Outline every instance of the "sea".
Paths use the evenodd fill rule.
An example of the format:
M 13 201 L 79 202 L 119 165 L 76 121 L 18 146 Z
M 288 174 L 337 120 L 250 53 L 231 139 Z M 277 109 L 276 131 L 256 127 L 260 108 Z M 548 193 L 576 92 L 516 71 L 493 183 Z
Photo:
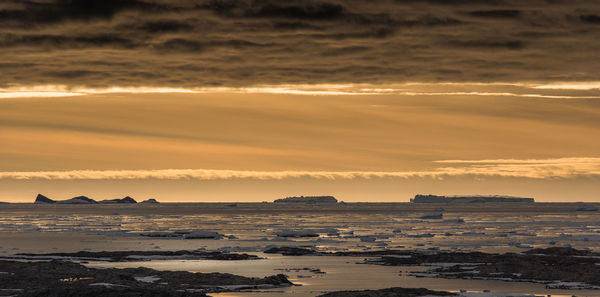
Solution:
M 147 267 L 160 270 L 185 270 L 195 272 L 220 272 L 256 277 L 285 273 L 295 285 L 291 287 L 240 292 L 214 293 L 209 295 L 222 297 L 245 296 L 316 296 L 329 291 L 373 289 L 396 287 L 424 287 L 429 289 L 478 294 L 472 296 L 600 296 L 600 291 L 546 289 L 544 284 L 487 280 L 464 280 L 415 277 L 410 272 L 423 271 L 428 267 L 405 267 L 364 264 L 366 257 L 326 256 L 287 256 L 263 253 L 271 247 L 294 246 L 329 252 L 346 251 L 411 250 L 431 252 L 444 251 L 523 252 L 533 248 L 566 247 L 600 252 L 600 211 L 592 211 L 599 204 L 561 203 L 472 203 L 440 204 L 418 203 L 331 203 L 317 204 L 293 203 L 187 203 L 63 205 L 13 203 L 0 205 L 0 256 L 9 256 L 21 253 L 45 253 L 91 251 L 192 250 L 234 252 L 258 255 L 259 260 L 149 260 L 122 262 L 88 261 L 84 264 L 93 267 Z M 190 238 L 184 234 L 219 234 L 209 239 Z

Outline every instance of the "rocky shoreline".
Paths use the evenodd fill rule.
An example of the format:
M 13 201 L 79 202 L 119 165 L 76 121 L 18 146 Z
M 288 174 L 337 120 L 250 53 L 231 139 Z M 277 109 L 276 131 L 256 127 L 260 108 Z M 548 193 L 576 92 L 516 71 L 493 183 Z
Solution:
M 375 290 L 344 291 L 329 292 L 316 297 L 408 297 L 431 296 L 455 296 L 456 294 L 450 292 L 429 290 L 424 288 L 409 288 L 393 287 L 395 288 L 390 288 Z
M 182 250 L 178 251 L 102 251 L 96 252 L 86 251 L 82 251 L 71 253 L 47 253 L 43 254 L 21 253 L 9 256 L 0 256 L 0 259 L 51 260 L 88 261 L 126 262 L 128 261 L 161 260 L 252 260 L 261 259 L 257 256 L 243 253 L 229 253 L 214 251 L 195 251 Z
M 575 289 L 600 290 L 600 253 L 570 248 L 556 247 L 541 249 L 534 249 L 521 253 L 510 253 L 498 254 L 478 252 L 446 252 L 430 250 L 424 251 L 389 250 L 358 252 L 320 252 L 309 249 L 297 247 L 277 247 L 268 249 L 264 253 L 277 253 L 289 256 L 317 255 L 368 257 L 361 263 L 391 266 L 427 266 L 432 267 L 425 272 L 413 272 L 412 276 L 421 277 L 458 279 L 498 280 L 505 281 L 543 283 L 549 289 Z
M 71 296 L 102 297 L 133 296 L 155 296 L 178 297 L 183 296 L 204 297 L 207 293 L 283 287 L 294 285 L 282 274 L 274 275 L 261 278 L 252 278 L 222 273 L 195 273 L 183 271 L 161 271 L 143 267 L 122 269 L 112 268 L 99 269 L 89 268 L 80 264 L 67 261 L 38 261 L 32 262 L 20 261 L 0 260 L 0 296 L 36 297 Z

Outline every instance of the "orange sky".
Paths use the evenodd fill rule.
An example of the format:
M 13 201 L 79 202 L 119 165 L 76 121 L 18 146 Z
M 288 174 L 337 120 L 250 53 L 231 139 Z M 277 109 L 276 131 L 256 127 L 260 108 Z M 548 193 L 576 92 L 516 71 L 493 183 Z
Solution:
M 167 201 L 271 200 L 278 195 L 339 193 L 349 201 L 407 201 L 410 196 L 421 192 L 445 194 L 504 194 L 532 196 L 545 201 L 597 200 L 600 169 L 600 107 L 594 91 L 568 90 L 540 90 L 532 87 L 430 84 L 385 90 L 383 95 L 349 89 L 362 94 L 323 95 L 287 94 L 291 92 L 257 90 L 245 93 L 229 90 L 189 93 L 104 93 L 64 97 L 8 98 L 0 99 L 0 185 L 0 201 L 31 201 L 38 191 L 61 196 L 84 194 L 101 198 L 138 194 L 157 197 Z M 339 91 L 339 87 L 328 86 L 322 90 Z M 574 98 L 554 98 L 568 95 Z

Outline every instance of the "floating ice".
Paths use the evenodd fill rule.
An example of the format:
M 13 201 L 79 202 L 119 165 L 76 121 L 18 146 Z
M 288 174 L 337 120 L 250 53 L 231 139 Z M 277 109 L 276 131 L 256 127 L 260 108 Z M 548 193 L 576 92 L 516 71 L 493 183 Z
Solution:
M 160 280 L 160 278 L 154 275 L 150 276 L 136 277 L 134 277 L 135 280 L 140 282 L 149 283 L 153 283 L 158 280 Z

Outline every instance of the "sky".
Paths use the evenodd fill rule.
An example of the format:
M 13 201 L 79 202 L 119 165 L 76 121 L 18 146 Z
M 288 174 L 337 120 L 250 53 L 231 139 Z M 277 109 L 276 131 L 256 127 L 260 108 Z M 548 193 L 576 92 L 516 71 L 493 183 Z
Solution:
M 599 48 L 600 6 L 596 1 L 524 0 L 267 1 L 52 0 L 8 1 L 0 2 L 0 201 L 31 202 L 38 192 L 59 200 L 83 194 L 101 200 L 129 195 L 139 200 L 154 197 L 164 202 L 269 201 L 288 195 L 334 195 L 344 201 L 407 201 L 416 194 L 491 194 L 533 197 L 538 201 L 600 201 L 600 65 Z

